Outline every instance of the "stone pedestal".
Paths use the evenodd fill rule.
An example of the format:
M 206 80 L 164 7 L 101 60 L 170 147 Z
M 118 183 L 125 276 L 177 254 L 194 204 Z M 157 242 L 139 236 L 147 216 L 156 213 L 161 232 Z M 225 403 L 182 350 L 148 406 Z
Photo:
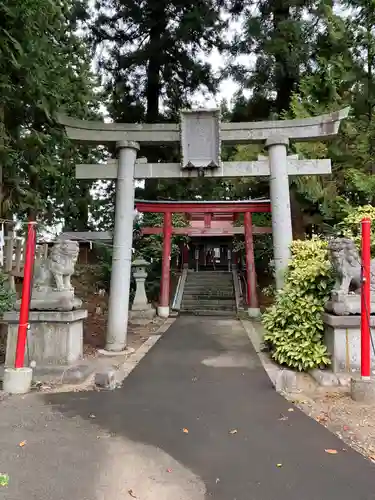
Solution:
M 345 293 L 334 291 L 332 294 L 331 299 L 326 303 L 325 309 L 328 313 L 332 313 L 337 316 L 342 316 L 355 315 L 359 316 L 361 313 L 361 297 L 360 293 Z M 375 312 L 375 295 L 371 293 L 371 299 L 370 310 Z
M 353 372 L 360 371 L 361 355 L 360 315 L 342 316 L 336 316 L 331 314 L 325 313 L 323 319 L 325 327 L 324 340 L 332 360 L 332 370 L 337 373 L 342 372 Z M 375 344 L 375 316 L 371 316 L 370 322 L 371 332 Z M 375 366 L 375 355 L 371 347 L 371 360 L 372 366 Z
M 60 311 L 70 311 L 78 309 L 82 306 L 82 300 L 75 297 L 74 290 L 73 288 L 71 289 L 58 291 L 54 289 L 46 290 L 33 290 L 30 302 L 30 310 L 42 311 L 51 311 L 55 312 Z M 15 310 L 20 310 L 21 306 L 21 300 L 18 300 L 15 305 Z
M 149 263 L 142 259 L 137 259 L 132 264 L 133 276 L 136 282 L 136 290 L 131 310 L 129 316 L 131 323 L 139 325 L 144 325 L 150 323 L 156 315 L 156 312 L 148 302 L 148 301 L 145 289 L 145 281 L 147 277 L 147 273 L 146 269 L 149 265 Z
M 29 366 L 31 361 L 34 361 L 36 365 L 36 370 L 47 368 L 61 368 L 65 369 L 81 360 L 83 355 L 83 321 L 88 315 L 87 310 L 81 309 L 67 312 L 57 311 L 30 311 L 29 320 L 29 326 L 25 356 L 25 365 Z M 8 325 L 7 340 L 6 358 L 5 367 L 14 367 L 17 338 L 18 333 L 19 311 L 12 311 L 4 314 L 3 321 Z
M 375 404 L 375 380 L 371 378 L 367 380 L 352 378 L 351 381 L 351 396 L 353 400 L 359 403 L 372 405 Z

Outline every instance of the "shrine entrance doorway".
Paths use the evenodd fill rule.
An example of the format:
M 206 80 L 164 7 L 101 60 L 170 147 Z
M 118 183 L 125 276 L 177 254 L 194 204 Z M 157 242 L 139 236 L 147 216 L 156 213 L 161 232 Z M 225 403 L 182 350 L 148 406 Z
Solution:
M 203 238 L 192 238 L 191 245 L 191 250 L 189 254 L 189 268 L 199 271 L 212 270 L 231 270 L 231 262 L 233 237 L 221 238 L 213 238 L 205 237 Z

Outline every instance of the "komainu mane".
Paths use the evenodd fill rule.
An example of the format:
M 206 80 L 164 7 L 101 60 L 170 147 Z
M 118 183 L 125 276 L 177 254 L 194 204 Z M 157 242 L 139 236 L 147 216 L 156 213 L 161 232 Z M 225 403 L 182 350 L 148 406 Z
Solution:
M 74 273 L 79 251 L 79 247 L 78 242 L 70 240 L 58 239 L 53 246 L 49 257 L 39 262 L 36 266 L 34 276 L 34 288 L 38 289 L 46 287 L 51 287 L 58 291 L 68 290 L 72 290 L 71 277 Z
M 361 263 L 359 254 L 354 241 L 348 238 L 335 238 L 329 242 L 328 248 L 330 260 L 335 271 L 336 277 L 336 283 L 333 291 L 346 296 L 351 290 L 357 293 L 360 293 L 361 281 Z M 371 262 L 371 289 L 375 291 L 375 258 Z

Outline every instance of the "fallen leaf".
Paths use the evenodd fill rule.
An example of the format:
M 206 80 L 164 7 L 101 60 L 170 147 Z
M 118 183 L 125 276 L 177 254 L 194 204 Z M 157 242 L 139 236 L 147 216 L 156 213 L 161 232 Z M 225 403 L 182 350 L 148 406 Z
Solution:
M 288 411 L 289 412 L 294 412 L 294 409 L 293 408 L 289 408 Z
M 288 417 L 284 415 L 281 414 L 278 420 L 283 421 L 288 420 Z
M 128 494 L 133 498 L 137 498 L 132 489 L 130 489 L 129 491 L 128 489 Z
M 326 415 L 319 415 L 316 417 L 316 421 L 320 423 L 324 423 L 327 422 L 328 418 Z
M 170 473 L 172 472 L 172 469 L 167 469 L 167 472 Z
M 348 431 L 349 430 L 349 426 L 345 425 L 344 424 L 343 429 L 344 431 Z
M 24 447 L 26 445 L 27 441 L 26 440 L 19 443 L 20 448 L 21 447 Z
M 187 428 L 184 428 L 182 429 L 183 433 L 187 433 L 185 434 L 189 433 L 189 430 Z
M 338 453 L 337 450 L 333 449 L 325 449 L 325 452 L 329 454 L 336 454 Z
M 218 478 L 216 478 L 216 483 L 217 485 L 220 481 L 220 479 Z
M 237 429 L 233 429 L 229 431 L 229 434 L 233 434 L 232 435 L 237 433 L 238 432 Z
M 90 413 L 89 418 L 95 418 L 97 417 L 93 414 L 91 414 Z
M 281 462 L 280 464 L 279 462 L 277 465 L 278 468 L 281 468 L 282 466 Z

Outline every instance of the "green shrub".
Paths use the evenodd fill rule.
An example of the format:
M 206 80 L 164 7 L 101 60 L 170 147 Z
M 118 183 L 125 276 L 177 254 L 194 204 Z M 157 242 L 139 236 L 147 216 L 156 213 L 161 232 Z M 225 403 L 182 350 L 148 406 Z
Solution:
M 16 299 L 16 293 L 9 288 L 8 279 L 7 275 L 0 271 L 0 317 L 6 312 L 12 310 L 14 306 Z
M 266 333 L 264 340 L 271 350 L 273 359 L 280 364 L 302 371 L 330 364 L 326 347 L 323 343 L 323 325 L 322 314 L 333 285 L 332 268 L 328 259 L 327 242 L 316 237 L 310 240 L 300 241 L 294 241 L 291 248 L 292 256 L 285 278 L 285 287 L 276 293 L 275 304 L 266 310 L 262 318 Z

